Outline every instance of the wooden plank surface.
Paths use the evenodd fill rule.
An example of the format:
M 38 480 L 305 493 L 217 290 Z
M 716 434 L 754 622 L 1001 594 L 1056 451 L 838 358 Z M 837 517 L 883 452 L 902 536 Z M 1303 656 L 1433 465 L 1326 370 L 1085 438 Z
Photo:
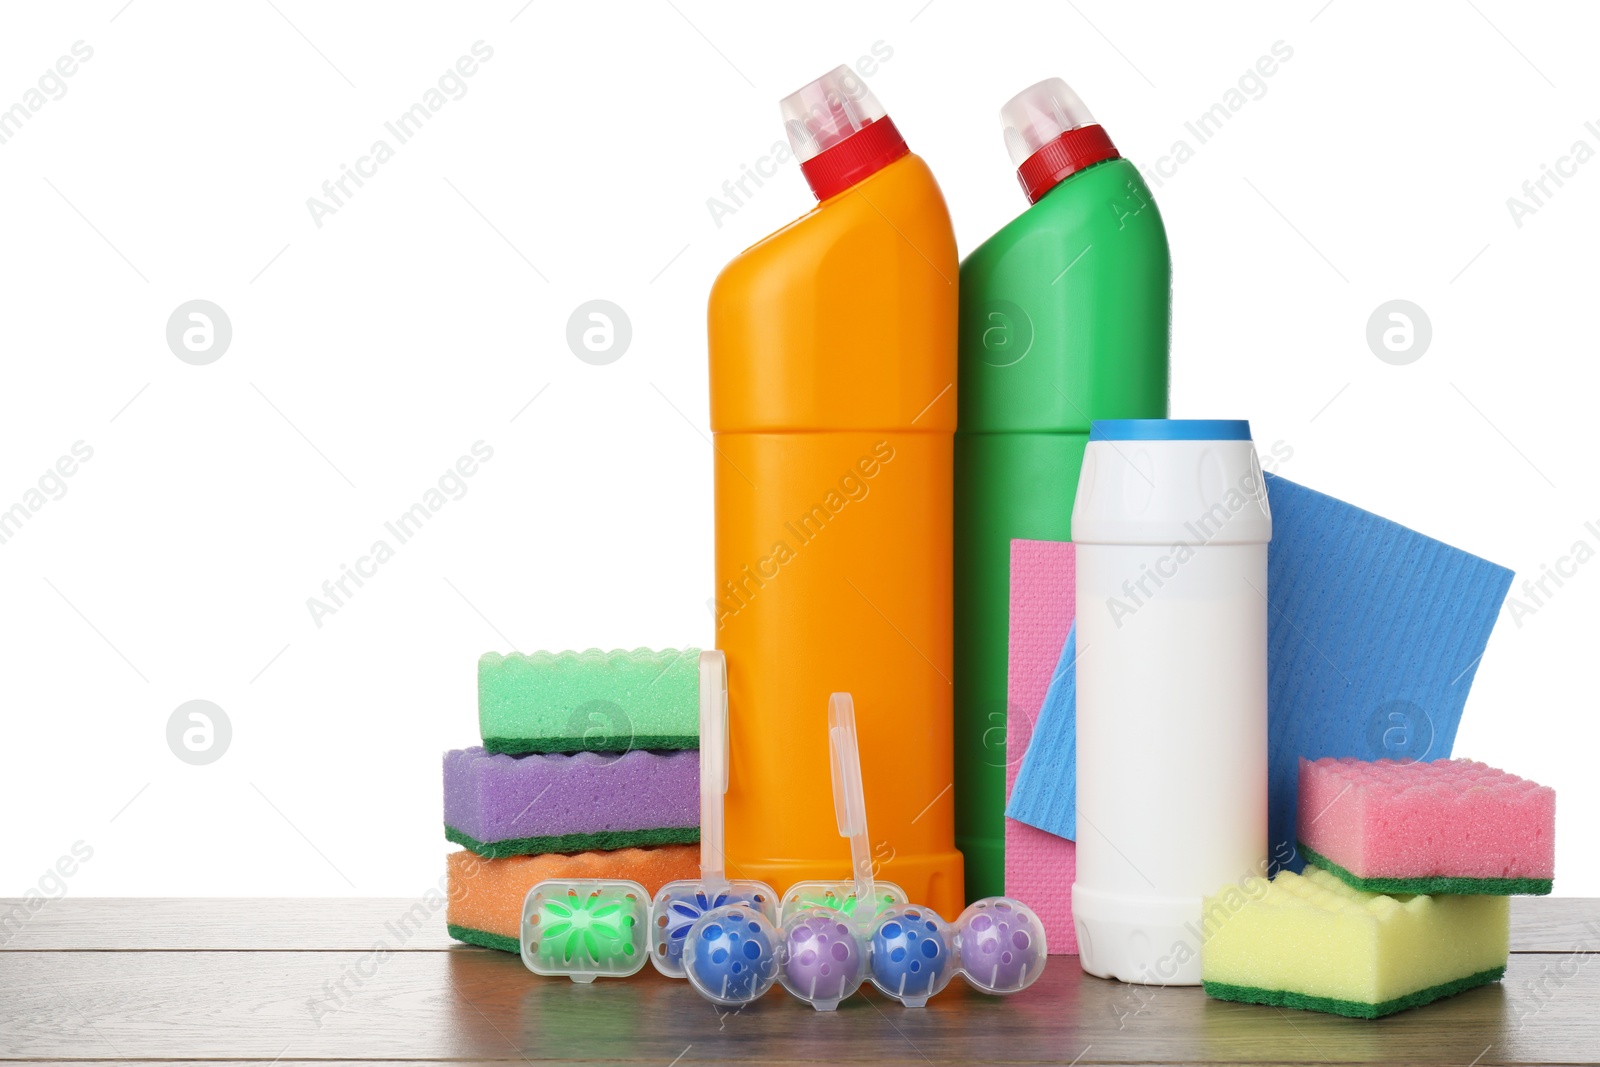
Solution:
M 420 900 L 400 898 L 69 898 L 51 902 L 13 928 L 0 919 L 0 951 L 81 950 L 151 950 L 366 951 L 382 940 L 395 951 L 444 951 L 457 944 L 445 933 L 441 906 L 430 911 Z M 1600 900 L 1568 897 L 1518 898 L 1512 899 L 1511 942 L 1513 952 L 1567 953 L 1584 944 L 1600 950 Z M 0 898 L 0 918 L 20 902 L 14 898 Z
M 1567 1064 L 1600 1062 L 1600 936 L 1576 937 L 1562 949 L 1514 954 L 1506 982 L 1374 1022 L 1210 1001 L 1199 990 L 1132 987 L 1085 976 L 1071 957 L 1056 957 L 1036 985 L 1014 998 L 984 998 L 957 982 L 922 1010 L 908 1010 L 874 993 L 853 998 L 833 1014 L 816 1013 L 779 991 L 737 1013 L 721 1010 L 653 972 L 587 987 L 533 976 L 512 955 L 467 947 L 423 948 L 374 953 L 371 928 L 384 929 L 401 901 L 190 901 L 174 902 L 140 945 L 120 930 L 162 911 L 149 901 L 61 901 L 52 926 L 25 926 L 0 958 L 0 1062 L 106 1061 L 309 1063 L 406 1061 L 689 1063 L 1270 1063 Z M 1549 900 L 1527 902 L 1530 928 L 1559 938 L 1600 920 L 1600 901 L 1572 909 Z M 189 951 L 152 947 L 197 935 L 232 943 L 228 950 Z M 318 946 L 325 936 L 355 936 L 361 951 Z M 1570 916 L 1549 920 L 1538 915 L 1549 906 Z M 308 932 L 297 943 L 288 928 L 297 923 Z M 36 947 L 17 947 L 24 934 Z
M 1600 967 L 1573 965 L 1573 975 L 1541 1001 L 1524 992 L 1550 962 L 1542 955 L 1516 955 L 1506 982 L 1374 1023 L 1209 1000 L 1197 989 L 1140 989 L 1088 977 L 1062 957 L 1024 994 L 1006 999 L 982 997 L 957 983 L 922 1010 L 906 1010 L 876 994 L 851 999 L 833 1014 L 819 1014 L 778 992 L 737 1013 L 718 1010 L 686 986 L 651 973 L 585 987 L 532 975 L 510 954 L 466 948 L 438 953 L 396 953 L 385 958 L 362 953 L 12 953 L 0 958 L 0 1057 L 29 1059 L 376 1059 L 575 1060 L 660 1063 L 825 1061 L 839 1063 L 926 1060 L 943 1063 L 1004 1062 L 1160 1063 L 1578 1063 L 1600 1054 Z M 1542 1006 L 1524 1025 L 1521 1015 Z
M 399 951 L 443 951 L 456 943 L 446 934 L 442 904 L 431 907 L 420 899 L 386 898 L 68 898 L 48 904 L 7 934 L 8 926 L 0 920 L 0 950 L 151 950 L 366 951 L 380 939 Z M 0 916 L 4 916 L 17 901 L 0 898 Z

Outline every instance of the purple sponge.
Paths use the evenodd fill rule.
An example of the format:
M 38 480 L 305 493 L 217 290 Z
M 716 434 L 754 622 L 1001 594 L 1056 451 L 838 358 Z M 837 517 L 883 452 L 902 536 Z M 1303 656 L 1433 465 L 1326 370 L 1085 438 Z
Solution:
M 482 746 L 447 752 L 443 762 L 445 837 L 485 857 L 617 849 L 649 845 L 692 843 L 699 841 L 699 753 L 691 750 L 667 752 L 636 750 L 623 753 L 534 754 L 520 757 L 487 753 Z

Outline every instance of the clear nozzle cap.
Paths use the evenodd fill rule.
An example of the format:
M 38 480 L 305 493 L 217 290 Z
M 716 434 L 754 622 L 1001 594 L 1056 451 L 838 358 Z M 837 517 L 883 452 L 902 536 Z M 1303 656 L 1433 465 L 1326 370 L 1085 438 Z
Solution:
M 865 799 L 860 762 L 853 698 L 850 693 L 836 692 L 829 697 L 829 739 L 835 812 L 840 835 L 850 840 L 852 859 L 852 875 L 856 885 L 856 898 L 859 903 L 875 899 L 870 840 L 868 836 Z M 869 915 L 869 909 L 859 909 Z
M 1000 116 L 1004 130 L 1004 138 L 1013 165 L 1019 167 L 1041 148 L 1070 130 L 1097 123 L 1077 94 L 1061 78 L 1049 78 L 1034 84 L 1016 95 L 1001 108 Z
M 700 792 L 701 814 L 701 878 L 714 886 L 726 883 L 724 812 L 724 796 L 728 789 L 729 761 L 728 692 L 725 654 L 719 650 L 708 650 L 701 653 L 699 661 Z
M 780 109 L 789 142 L 799 162 L 804 163 L 887 115 L 885 110 L 860 76 L 848 66 L 842 65 L 781 100 Z

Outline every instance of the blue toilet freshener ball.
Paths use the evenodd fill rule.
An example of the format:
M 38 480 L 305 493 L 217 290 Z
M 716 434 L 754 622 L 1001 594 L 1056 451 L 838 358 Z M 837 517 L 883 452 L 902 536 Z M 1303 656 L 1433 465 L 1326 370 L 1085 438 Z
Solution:
M 695 989 L 708 999 L 725 1006 L 738 1006 L 752 1002 L 766 993 L 777 979 L 779 934 L 765 915 L 743 903 L 711 909 L 695 921 L 684 940 L 682 955 L 686 975 Z
M 870 953 L 872 981 L 879 990 L 909 1007 L 920 1007 L 945 987 L 956 972 L 955 943 L 951 927 L 934 910 L 918 905 L 897 905 L 884 911 L 873 924 Z
M 764 883 L 741 881 L 716 885 L 700 881 L 683 880 L 669 883 L 657 892 L 650 909 L 651 958 L 658 971 L 670 977 L 684 977 L 683 949 L 690 930 L 702 915 L 717 908 L 737 904 L 749 906 L 774 922 L 776 917 L 776 895 Z

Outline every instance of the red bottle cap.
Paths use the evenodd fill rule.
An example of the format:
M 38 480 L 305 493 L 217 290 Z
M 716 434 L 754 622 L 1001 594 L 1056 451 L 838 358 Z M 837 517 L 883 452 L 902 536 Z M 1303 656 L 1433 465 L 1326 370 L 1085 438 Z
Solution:
M 1102 126 L 1095 124 L 1068 131 L 1047 143 L 1024 161 L 1017 171 L 1019 181 L 1030 202 L 1034 203 L 1069 175 L 1096 163 L 1119 157 L 1119 153 Z
M 871 122 L 849 137 L 801 164 L 801 169 L 818 200 L 826 200 L 849 188 L 883 167 L 909 153 L 909 148 L 891 119 L 885 117 Z
M 1076 93 L 1062 79 L 1052 77 L 1023 90 L 1004 105 L 1000 112 L 1006 144 L 1025 194 L 1033 203 L 1071 174 L 1120 155 L 1104 130 L 1094 119 Z

